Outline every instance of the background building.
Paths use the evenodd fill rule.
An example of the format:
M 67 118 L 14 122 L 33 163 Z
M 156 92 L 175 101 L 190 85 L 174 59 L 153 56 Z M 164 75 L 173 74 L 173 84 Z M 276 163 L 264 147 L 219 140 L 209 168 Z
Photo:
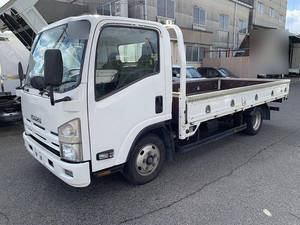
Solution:
M 182 28 L 185 40 L 187 60 L 189 64 L 201 64 L 205 53 L 213 57 L 218 54 L 217 50 L 237 49 L 248 33 L 249 29 L 251 29 L 255 26 L 284 29 L 287 4 L 287 0 L 218 0 L 214 1 L 210 0 L 25 0 L 10 0 L 5 4 L 0 7 L 0 19 L 2 22 L 2 30 L 8 29 L 13 31 L 26 47 L 30 49 L 36 34 L 43 26 L 63 18 L 87 13 L 135 18 L 156 21 L 164 23 L 168 20 L 171 20 Z M 171 33 L 173 47 L 176 45 L 175 35 Z M 173 63 L 177 63 L 175 49 L 173 55 Z
M 255 0 L 254 3 L 253 17 L 252 24 L 257 26 L 261 26 L 269 28 L 275 28 L 285 30 L 286 18 L 287 4 L 287 0 Z
M 204 51 L 216 49 L 228 49 L 237 48 L 247 33 L 248 30 L 250 11 L 251 13 L 252 5 L 246 2 L 227 0 L 216 1 L 206 0 L 191 0 L 187 1 L 177 0 L 129 0 L 129 17 L 157 21 L 164 23 L 168 20 L 171 20 L 182 28 L 185 40 L 187 60 L 189 64 L 198 64 L 202 62 L 204 55 Z M 176 56 L 176 52 L 172 53 Z M 176 44 L 175 40 L 173 44 Z

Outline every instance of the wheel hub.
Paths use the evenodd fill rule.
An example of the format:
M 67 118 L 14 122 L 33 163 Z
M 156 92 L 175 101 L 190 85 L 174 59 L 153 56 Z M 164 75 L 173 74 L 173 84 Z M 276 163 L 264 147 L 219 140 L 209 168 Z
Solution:
M 254 116 L 253 123 L 253 128 L 254 130 L 258 130 L 261 124 L 262 120 L 262 116 L 260 112 L 258 111 L 256 111 Z
M 150 165 L 153 163 L 154 158 L 151 156 L 150 155 L 147 159 L 147 164 Z
M 136 163 L 136 169 L 139 174 L 143 176 L 147 176 L 152 174 L 156 169 L 160 161 L 160 152 L 157 146 L 152 144 L 149 144 L 140 149 L 140 150 L 137 156 Z

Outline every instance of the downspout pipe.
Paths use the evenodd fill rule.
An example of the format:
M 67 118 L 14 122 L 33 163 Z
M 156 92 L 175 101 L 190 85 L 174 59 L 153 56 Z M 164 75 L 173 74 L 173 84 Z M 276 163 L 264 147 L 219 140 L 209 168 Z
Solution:
M 144 0 L 144 19 L 147 20 L 148 20 L 148 9 L 147 11 L 148 7 L 148 1 L 146 0 Z

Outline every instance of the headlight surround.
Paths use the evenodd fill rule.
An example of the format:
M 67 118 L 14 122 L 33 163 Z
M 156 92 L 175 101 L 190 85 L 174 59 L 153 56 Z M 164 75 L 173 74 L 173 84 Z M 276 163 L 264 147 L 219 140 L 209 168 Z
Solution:
M 76 144 L 77 143 L 81 143 L 81 134 L 80 119 L 75 119 L 73 120 L 68 122 L 64 124 L 58 128 L 59 140 L 60 142 L 67 143 L 72 143 Z
M 80 119 L 76 119 L 72 120 L 63 125 L 58 128 L 58 133 L 60 146 L 61 158 L 65 160 L 76 162 L 80 162 L 83 160 L 82 147 Z

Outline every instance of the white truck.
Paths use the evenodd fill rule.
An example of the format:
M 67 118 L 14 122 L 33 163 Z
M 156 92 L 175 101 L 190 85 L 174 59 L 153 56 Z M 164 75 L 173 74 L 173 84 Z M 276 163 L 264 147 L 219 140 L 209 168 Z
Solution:
M 124 18 L 99 16 L 80 16 L 62 20 L 46 27 L 39 33 L 34 43 L 23 88 L 17 92 L 21 96 L 25 130 L 23 135 L 27 151 L 50 171 L 69 185 L 76 187 L 84 187 L 89 185 L 93 174 L 102 176 L 121 171 L 129 181 L 135 184 L 145 184 L 157 177 L 163 166 L 164 161 L 174 158 L 175 153 L 185 152 L 197 148 L 204 144 L 241 131 L 254 135 L 258 133 L 264 119 L 270 119 L 270 110 L 276 110 L 278 107 L 269 107 L 267 103 L 282 101 L 288 97 L 290 80 L 224 79 L 210 79 L 186 82 L 186 63 L 184 42 L 181 30 L 175 25 L 164 25 L 154 22 Z M 174 30 L 177 35 L 179 58 L 181 70 L 180 82 L 172 83 L 171 44 L 168 30 Z

